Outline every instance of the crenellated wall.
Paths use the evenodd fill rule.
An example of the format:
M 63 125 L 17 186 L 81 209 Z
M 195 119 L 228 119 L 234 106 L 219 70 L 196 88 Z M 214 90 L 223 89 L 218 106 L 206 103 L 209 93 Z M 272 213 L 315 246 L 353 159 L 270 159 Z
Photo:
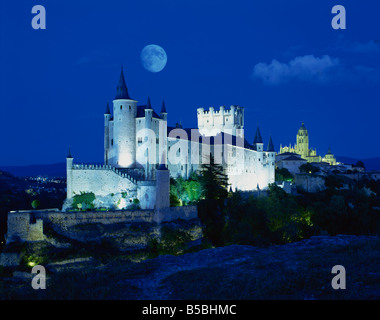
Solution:
M 67 197 L 70 198 L 76 194 L 91 192 L 95 193 L 96 195 L 105 196 L 113 193 L 130 192 L 128 193 L 136 192 L 137 188 L 137 180 L 126 173 L 122 172 L 116 168 L 108 165 L 81 165 L 75 164 L 67 168 L 67 182 L 70 187 L 70 195 L 68 191 Z
M 240 136 L 239 130 L 244 129 L 244 108 L 239 106 L 231 106 L 230 109 L 225 109 L 225 107 L 221 105 L 220 110 L 215 110 L 214 107 L 210 107 L 209 110 L 204 110 L 204 108 L 197 108 L 197 113 L 198 127 L 202 135 L 211 136 L 218 134 L 216 133 L 223 132 L 228 133 L 233 135 Z

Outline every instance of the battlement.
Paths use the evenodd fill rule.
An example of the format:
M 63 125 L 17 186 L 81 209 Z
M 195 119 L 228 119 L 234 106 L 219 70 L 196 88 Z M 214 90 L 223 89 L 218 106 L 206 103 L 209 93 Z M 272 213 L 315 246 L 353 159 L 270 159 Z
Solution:
M 241 112 L 244 108 L 244 107 L 233 105 L 231 105 L 229 109 L 225 109 L 227 108 L 224 106 L 220 106 L 219 110 L 215 110 L 215 108 L 213 107 L 209 107 L 208 111 L 203 108 L 198 108 L 197 111 L 198 116 L 201 115 L 217 115 L 221 114 L 226 115 L 230 114 L 235 113 Z
M 229 110 L 224 107 L 226 106 L 221 106 L 219 110 L 215 110 L 214 107 L 210 107 L 209 110 L 204 110 L 204 108 L 198 108 L 197 111 L 198 128 L 202 135 L 209 136 L 214 136 L 221 132 L 225 132 L 230 133 L 233 135 L 238 135 L 240 134 L 236 131 L 244 128 L 244 109 L 243 107 L 231 105 Z

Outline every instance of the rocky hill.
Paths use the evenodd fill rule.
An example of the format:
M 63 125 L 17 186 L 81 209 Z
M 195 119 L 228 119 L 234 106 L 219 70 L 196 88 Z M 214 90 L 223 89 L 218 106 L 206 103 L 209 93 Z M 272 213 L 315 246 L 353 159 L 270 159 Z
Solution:
M 53 264 L 47 265 L 49 277 L 46 290 L 35 291 L 30 288 L 30 278 L 27 272 L 15 274 L 11 277 L 5 274 L 0 279 L 1 299 L 174 299 L 360 299 L 380 299 L 380 238 L 368 236 L 319 236 L 295 243 L 264 248 L 238 245 L 206 249 L 177 256 L 169 255 L 161 255 L 150 260 L 141 255 L 118 255 L 110 251 L 108 256 L 95 255 L 99 248 L 93 251 L 93 256 L 68 260 Z M 335 290 L 330 286 L 333 276 L 331 272 L 333 265 L 342 265 L 346 268 L 347 284 L 346 290 Z

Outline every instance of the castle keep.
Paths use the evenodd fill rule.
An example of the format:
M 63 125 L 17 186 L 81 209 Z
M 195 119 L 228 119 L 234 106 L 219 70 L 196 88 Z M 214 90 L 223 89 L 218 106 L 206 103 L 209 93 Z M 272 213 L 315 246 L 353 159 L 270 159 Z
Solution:
M 197 108 L 198 128 L 183 128 L 178 124 L 174 127 L 168 127 L 167 121 L 168 115 L 164 101 L 158 114 L 154 111 L 149 97 L 146 104 L 141 105 L 129 95 L 124 76 L 123 70 L 121 70 L 116 96 L 111 107 L 107 104 L 104 116 L 104 165 L 74 164 L 70 151 L 67 160 L 67 202 L 79 193 L 94 193 L 100 202 L 111 195 L 123 194 L 118 204 L 119 209 L 125 209 L 137 199 L 142 209 L 162 209 L 170 206 L 169 197 L 170 177 L 179 177 L 188 178 L 191 173 L 198 171 L 201 165 L 210 159 L 210 155 L 214 156 L 215 162 L 224 165 L 232 190 L 244 190 L 249 191 L 267 188 L 268 184 L 274 182 L 275 156 L 273 144 L 271 138 L 266 149 L 258 127 L 252 145 L 244 138 L 244 107 L 232 106 L 228 109 L 223 106 L 217 111 L 212 107 L 208 110 Z

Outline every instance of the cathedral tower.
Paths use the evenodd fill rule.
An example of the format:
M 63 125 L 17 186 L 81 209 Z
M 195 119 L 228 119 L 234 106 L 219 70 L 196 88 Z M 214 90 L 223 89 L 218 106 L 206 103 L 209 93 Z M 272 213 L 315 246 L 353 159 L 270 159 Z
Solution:
M 308 132 L 304 124 L 303 122 L 297 134 L 296 141 L 296 153 L 300 154 L 303 158 L 305 158 L 309 156 L 309 141 Z

